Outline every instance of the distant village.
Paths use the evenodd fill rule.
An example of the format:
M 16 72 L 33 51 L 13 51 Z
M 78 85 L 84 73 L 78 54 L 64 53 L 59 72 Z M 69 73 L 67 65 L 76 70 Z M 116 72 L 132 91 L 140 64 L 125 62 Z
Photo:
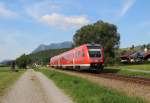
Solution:
M 123 50 L 120 57 L 122 63 L 146 63 L 150 62 L 150 50 L 149 46 L 145 46 L 146 45 L 142 46 L 144 47 L 136 48 L 133 46 L 129 49 L 127 50 Z

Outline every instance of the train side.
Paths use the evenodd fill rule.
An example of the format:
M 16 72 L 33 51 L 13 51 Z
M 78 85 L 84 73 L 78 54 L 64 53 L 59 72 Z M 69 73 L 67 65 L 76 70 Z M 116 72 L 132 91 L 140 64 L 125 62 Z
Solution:
M 71 50 L 63 53 L 59 55 L 52 57 L 50 61 L 50 66 L 54 67 L 54 68 L 71 69 L 81 70 L 85 69 L 88 70 L 86 69 L 97 70 L 103 70 L 104 60 L 104 52 L 103 48 L 99 45 L 97 44 L 86 44 L 82 45 Z

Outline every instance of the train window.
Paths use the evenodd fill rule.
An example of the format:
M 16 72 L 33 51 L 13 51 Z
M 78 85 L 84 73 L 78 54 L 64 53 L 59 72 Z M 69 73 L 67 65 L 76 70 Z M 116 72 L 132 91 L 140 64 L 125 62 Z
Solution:
M 75 53 L 75 57 L 78 58 L 79 58 L 81 54 L 80 51 L 78 51 Z
M 75 58 L 78 58 L 78 52 L 75 53 Z
M 78 57 L 80 57 L 80 51 L 78 51 Z
M 101 53 L 100 49 L 89 49 L 89 56 L 92 57 L 101 57 Z
M 84 57 L 84 49 L 82 49 L 82 57 Z

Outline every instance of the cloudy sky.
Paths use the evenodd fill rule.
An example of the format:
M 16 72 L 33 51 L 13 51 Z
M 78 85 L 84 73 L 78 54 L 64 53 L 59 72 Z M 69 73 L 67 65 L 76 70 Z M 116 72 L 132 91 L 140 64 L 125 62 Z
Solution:
M 24 53 L 30 53 L 34 49 L 40 44 L 47 44 L 65 41 L 71 41 L 74 34 L 77 29 L 84 25 L 96 22 L 98 20 L 103 20 L 107 22 L 113 23 L 118 26 L 118 30 L 121 35 L 121 47 L 127 47 L 132 45 L 132 44 L 136 45 L 150 42 L 150 11 L 149 13 L 150 7 L 150 0 L 0 0 L 0 61 L 6 59 L 13 59 Z

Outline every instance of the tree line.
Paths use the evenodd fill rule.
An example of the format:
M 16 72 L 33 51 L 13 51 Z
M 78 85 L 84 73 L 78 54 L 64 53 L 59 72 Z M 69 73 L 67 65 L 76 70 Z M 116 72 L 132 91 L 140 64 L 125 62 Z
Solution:
M 39 52 L 35 53 L 32 53 L 28 55 L 24 54 L 19 57 L 16 59 L 16 63 L 19 67 L 20 68 L 27 68 L 27 65 L 31 65 L 35 63 L 39 65 L 46 65 L 50 62 L 50 58 L 54 56 L 69 50 L 71 48 L 64 48 L 62 49 L 53 49 Z

